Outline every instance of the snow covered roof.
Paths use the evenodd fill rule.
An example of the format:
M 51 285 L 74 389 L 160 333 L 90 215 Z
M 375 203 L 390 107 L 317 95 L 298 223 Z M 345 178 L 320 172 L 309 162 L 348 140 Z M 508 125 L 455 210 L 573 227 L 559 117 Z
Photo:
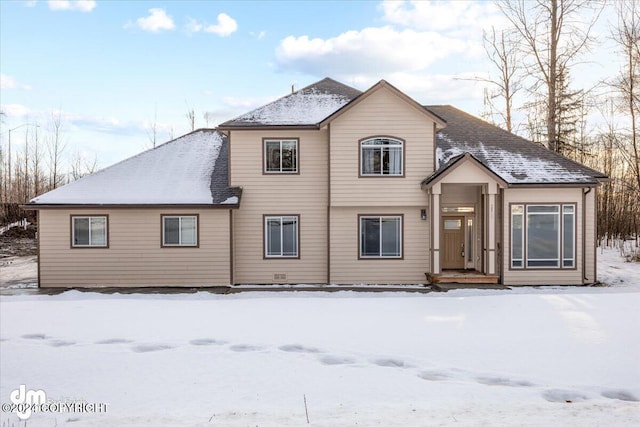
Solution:
M 468 153 L 501 178 L 509 185 L 552 184 L 597 184 L 598 180 L 608 178 L 604 174 L 582 165 L 532 142 L 508 132 L 500 128 L 448 105 L 424 107 L 444 119 L 448 126 L 437 133 L 436 150 L 437 165 L 434 173 L 423 181 L 425 185 L 440 175 L 440 173 L 458 160 L 460 155 Z
M 28 205 L 144 205 L 181 204 L 214 205 L 218 204 L 233 205 L 239 204 L 240 189 L 228 187 L 227 140 L 226 135 L 214 130 L 198 130 L 161 145 L 32 199 Z
M 316 125 L 347 104 L 362 93 L 358 90 L 328 78 L 324 79 L 268 104 L 235 118 L 220 125 L 220 128 L 274 126 L 309 126 Z

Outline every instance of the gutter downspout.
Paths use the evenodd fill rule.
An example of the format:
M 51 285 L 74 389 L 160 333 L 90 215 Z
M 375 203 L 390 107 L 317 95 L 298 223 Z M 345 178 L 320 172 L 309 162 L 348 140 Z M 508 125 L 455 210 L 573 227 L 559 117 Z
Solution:
M 327 214 L 326 223 L 327 227 L 326 238 L 326 258 L 327 256 L 326 265 L 326 285 L 331 285 L 331 123 L 328 123 L 327 128 L 327 199 L 326 216 Z
M 582 195 L 582 277 L 582 283 L 583 285 L 587 282 L 586 267 L 586 196 L 592 191 L 592 187 L 588 187 L 586 193 L 583 188 Z M 595 278 L 594 276 L 593 282 L 595 282 Z

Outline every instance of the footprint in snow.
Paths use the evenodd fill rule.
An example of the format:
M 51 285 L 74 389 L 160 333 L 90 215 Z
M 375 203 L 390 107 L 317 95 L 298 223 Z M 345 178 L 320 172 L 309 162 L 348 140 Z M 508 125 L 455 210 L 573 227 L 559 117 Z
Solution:
M 631 401 L 636 402 L 640 401 L 640 399 L 631 393 L 625 390 L 606 390 L 601 393 L 602 396 L 611 399 L 615 399 L 625 401 Z
M 430 381 L 441 381 L 450 379 L 451 377 L 450 375 L 445 373 L 441 371 L 424 371 L 420 373 L 419 372 L 418 377 Z
M 320 357 L 320 362 L 326 365 L 339 365 L 352 364 L 356 362 L 353 358 L 341 356 L 335 356 L 330 355 L 326 356 Z
M 149 352 L 160 351 L 169 349 L 173 348 L 172 346 L 165 344 L 141 344 L 132 347 L 132 351 L 139 353 L 144 353 Z
M 48 343 L 50 346 L 57 347 L 71 346 L 76 344 L 76 342 L 72 341 L 57 340 L 53 340 Z
M 256 351 L 263 350 L 263 347 L 245 344 L 240 344 L 236 345 L 233 345 L 229 347 L 232 351 L 239 352 L 243 352 Z
M 515 387 L 530 387 L 534 385 L 534 384 L 528 381 L 524 380 L 514 380 L 509 378 L 499 377 L 488 377 L 485 376 L 481 377 L 477 377 L 476 379 L 479 383 L 487 385 L 495 385 Z
M 381 359 L 376 359 L 371 362 L 375 364 L 382 367 L 398 367 L 405 368 L 410 366 L 403 361 L 399 359 L 387 358 L 379 358 Z
M 311 353 L 318 353 L 322 352 L 318 349 L 313 347 L 307 347 L 302 345 L 296 344 L 289 344 L 287 345 L 283 345 L 278 348 L 282 351 L 288 352 Z
M 49 337 L 44 334 L 38 333 L 34 333 L 32 334 L 28 334 L 22 335 L 22 338 L 28 339 L 39 340 L 43 340 L 48 338 Z
M 544 391 L 542 394 L 543 398 L 550 402 L 569 403 L 580 401 L 588 400 L 588 397 L 584 394 L 569 390 L 553 389 Z
M 227 343 L 227 341 L 220 340 L 209 338 L 203 338 L 201 339 L 194 339 L 190 341 L 191 346 L 192 345 L 200 346 L 213 345 L 222 345 Z
M 118 338 L 110 338 L 112 339 L 108 339 L 97 341 L 96 344 L 125 344 L 133 342 L 134 341 L 126 339 Z

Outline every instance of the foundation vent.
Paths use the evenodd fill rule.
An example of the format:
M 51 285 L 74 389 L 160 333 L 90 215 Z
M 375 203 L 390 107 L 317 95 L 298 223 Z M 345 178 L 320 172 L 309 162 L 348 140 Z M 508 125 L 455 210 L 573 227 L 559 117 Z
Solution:
M 274 273 L 273 276 L 273 281 L 276 282 L 286 282 L 287 280 L 287 274 L 285 273 Z

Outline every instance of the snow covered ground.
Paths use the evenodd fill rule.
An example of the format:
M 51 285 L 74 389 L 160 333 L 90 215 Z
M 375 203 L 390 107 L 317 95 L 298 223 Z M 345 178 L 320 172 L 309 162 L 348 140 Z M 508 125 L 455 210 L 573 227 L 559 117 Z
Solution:
M 640 264 L 624 263 L 614 250 L 600 254 L 599 272 L 613 287 L 518 288 L 512 291 L 464 290 L 427 294 L 339 292 L 245 293 L 233 295 L 215 295 L 206 293 L 163 295 L 110 295 L 72 291 L 57 295 L 17 295 L 0 297 L 0 403 L 8 405 L 11 392 L 22 384 L 33 390 L 42 389 L 51 401 L 79 400 L 107 404 L 107 413 L 34 413 L 27 421 L 27 426 L 259 426 L 306 425 L 305 398 L 311 426 L 341 426 L 514 425 L 625 426 L 640 425 Z M 15 414 L 2 412 L 0 426 L 24 426 Z

